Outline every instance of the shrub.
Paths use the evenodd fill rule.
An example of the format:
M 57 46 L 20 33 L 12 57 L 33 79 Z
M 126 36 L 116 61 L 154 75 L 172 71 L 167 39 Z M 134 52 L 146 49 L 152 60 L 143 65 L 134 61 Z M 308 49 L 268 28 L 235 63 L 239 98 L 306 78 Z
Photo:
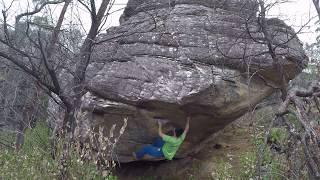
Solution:
M 284 141 L 286 141 L 288 137 L 288 133 L 287 133 L 286 129 L 282 128 L 272 128 L 270 131 L 270 141 L 276 143 L 282 144 L 286 142 Z
M 47 127 L 45 122 L 39 121 L 33 129 L 28 129 L 25 134 L 25 142 L 21 151 L 17 153 L 11 149 L 4 149 L 0 154 L 0 172 L 1 178 L 6 179 L 39 179 L 43 180 L 50 179 L 58 179 L 59 170 L 60 168 L 58 160 L 53 160 L 50 153 L 52 148 L 50 147 L 49 138 L 51 135 L 51 130 Z M 71 152 L 71 158 L 68 164 L 69 175 L 70 179 L 104 179 L 113 180 L 117 179 L 116 177 L 108 174 L 106 175 L 97 170 L 95 162 L 89 161 L 82 161 L 80 156 L 75 150 L 75 148 L 72 148 Z M 57 151 L 62 151 L 59 147 Z M 62 141 L 57 144 L 62 144 Z

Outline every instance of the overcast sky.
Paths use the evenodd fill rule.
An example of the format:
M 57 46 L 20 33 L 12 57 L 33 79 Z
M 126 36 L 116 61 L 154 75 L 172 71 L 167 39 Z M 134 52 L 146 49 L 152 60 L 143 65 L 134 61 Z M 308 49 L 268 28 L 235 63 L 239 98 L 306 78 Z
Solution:
M 304 31 L 298 35 L 300 39 L 304 42 L 309 42 L 307 43 L 315 42 L 316 37 L 315 30 L 315 23 L 318 19 L 316 11 L 312 3 L 312 0 L 293 0 L 292 2 L 283 4 L 279 6 L 273 8 L 271 12 L 269 13 L 275 16 L 280 17 L 280 19 L 285 20 L 287 24 L 293 27 L 296 31 L 300 30 L 301 26 L 305 24 L 309 21 L 310 18 L 315 17 L 308 25 L 310 25 L 302 30 Z
M 303 25 L 312 17 L 316 17 L 316 12 L 311 0 L 292 0 L 292 2 L 283 4 L 275 7 L 269 12 L 270 16 L 278 17 L 283 20 L 285 20 L 287 24 L 293 27 L 298 31 L 301 27 Z M 116 11 L 109 17 L 107 24 L 108 27 L 115 26 L 119 25 L 119 18 L 128 0 L 115 0 L 115 4 L 110 12 Z M 300 39 L 304 42 L 311 43 L 315 41 L 316 35 L 314 32 L 315 28 L 314 24 L 317 19 L 315 18 L 309 25 L 308 27 L 304 28 L 303 32 L 298 35 Z M 78 8 L 74 8 L 68 11 L 72 21 L 76 18 L 75 15 L 71 16 L 71 10 L 75 14 L 81 14 L 81 21 L 83 22 L 84 26 L 88 26 L 90 23 L 90 15 L 86 14 L 84 8 L 83 10 Z M 12 9 L 13 9 L 9 14 L 9 18 L 14 19 L 14 15 L 17 11 L 21 12 L 23 8 L 27 8 L 27 2 L 33 0 L 15 0 L 15 3 Z M 52 12 L 57 15 L 59 14 L 61 8 L 55 6 L 51 8 Z M 0 0 L 8 6 L 9 6 L 10 0 Z M 273 0 L 267 0 L 270 1 L 275 1 Z M 99 3 L 99 0 L 96 1 Z M 3 6 L 0 8 L 3 9 Z
M 280 17 L 280 19 L 285 20 L 287 24 L 293 27 L 296 31 L 300 30 L 301 26 L 305 25 L 309 20 L 310 18 L 315 17 L 316 17 L 316 11 L 312 3 L 312 0 L 292 0 L 292 2 L 276 6 L 270 10 L 269 15 L 271 16 Z M 302 33 L 299 34 L 299 39 L 300 37 L 301 41 L 311 43 L 315 41 L 316 35 L 314 31 L 315 31 L 315 27 L 314 25 L 317 18 L 313 18 L 315 19 L 308 24 L 310 25 L 303 29 Z M 114 14 L 113 14 L 112 18 L 110 18 L 109 24 L 112 26 L 116 26 L 120 23 L 119 22 L 118 20 L 123 11 L 120 11 Z M 115 9 L 124 8 L 128 0 L 116 0 L 116 4 L 114 7 Z

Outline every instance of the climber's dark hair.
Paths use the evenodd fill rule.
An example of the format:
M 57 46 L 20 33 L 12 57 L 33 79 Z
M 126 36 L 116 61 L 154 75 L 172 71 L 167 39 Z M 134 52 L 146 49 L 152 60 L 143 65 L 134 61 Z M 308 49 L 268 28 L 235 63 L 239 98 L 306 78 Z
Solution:
M 175 133 L 177 137 L 179 137 L 183 134 L 184 130 L 185 129 L 179 128 L 175 128 Z

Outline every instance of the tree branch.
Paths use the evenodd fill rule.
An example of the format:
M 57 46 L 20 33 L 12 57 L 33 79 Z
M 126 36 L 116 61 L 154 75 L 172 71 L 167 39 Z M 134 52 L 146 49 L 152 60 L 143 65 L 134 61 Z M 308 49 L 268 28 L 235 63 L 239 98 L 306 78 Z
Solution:
M 94 42 L 94 40 L 96 37 L 98 33 L 99 26 L 101 25 L 102 18 L 103 18 L 109 4 L 110 0 L 103 0 L 98 11 L 96 15 L 94 15 L 95 9 L 95 5 L 94 7 L 92 3 L 92 20 L 90 29 L 88 34 L 84 41 L 83 45 L 81 46 L 80 51 L 81 52 L 79 56 L 80 60 L 81 61 L 77 64 L 76 69 L 74 80 L 75 85 L 79 85 L 84 80 L 87 67 L 90 61 L 90 56 Z M 95 2 L 93 1 L 95 0 L 91 0 L 91 3 Z
M 67 2 L 69 0 L 60 0 L 58 1 L 47 1 L 41 4 L 40 7 L 36 7 L 33 11 L 29 12 L 27 12 L 17 15 L 15 19 L 15 23 L 19 23 L 19 21 L 20 21 L 22 17 L 27 16 L 29 16 L 39 13 L 45 6 L 50 5 L 63 3 L 65 1 Z
M 0 56 L 6 59 L 11 62 L 17 66 L 25 72 L 30 75 L 36 79 L 43 85 L 51 91 L 55 93 L 56 94 L 58 94 L 59 93 L 55 91 L 55 88 L 48 84 L 43 81 L 38 74 L 27 67 L 27 65 L 26 65 L 20 61 L 14 58 L 13 56 L 9 55 L 5 52 L 2 52 L 0 49 Z

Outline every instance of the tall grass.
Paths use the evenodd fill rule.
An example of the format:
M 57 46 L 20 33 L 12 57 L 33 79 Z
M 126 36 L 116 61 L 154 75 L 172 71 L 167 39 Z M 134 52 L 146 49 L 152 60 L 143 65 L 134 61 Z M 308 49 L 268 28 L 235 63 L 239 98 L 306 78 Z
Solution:
M 49 138 L 52 132 L 47 126 L 45 122 L 39 121 L 33 129 L 28 129 L 25 134 L 25 142 L 20 152 L 16 152 L 10 148 L 5 148 L 1 149 L 0 158 L 0 179 L 38 179 L 45 180 L 58 179 L 58 176 L 60 167 L 59 163 L 59 159 L 53 159 L 51 155 L 51 147 L 49 142 Z M 75 151 L 71 151 L 71 159 L 68 163 L 69 171 L 69 175 L 70 179 L 113 179 L 117 178 L 113 176 L 102 177 L 104 176 L 96 169 L 95 163 L 88 161 L 82 161 L 79 154 Z M 61 151 L 61 146 L 58 146 L 58 151 Z M 1 136 L 5 136 L 3 133 Z

